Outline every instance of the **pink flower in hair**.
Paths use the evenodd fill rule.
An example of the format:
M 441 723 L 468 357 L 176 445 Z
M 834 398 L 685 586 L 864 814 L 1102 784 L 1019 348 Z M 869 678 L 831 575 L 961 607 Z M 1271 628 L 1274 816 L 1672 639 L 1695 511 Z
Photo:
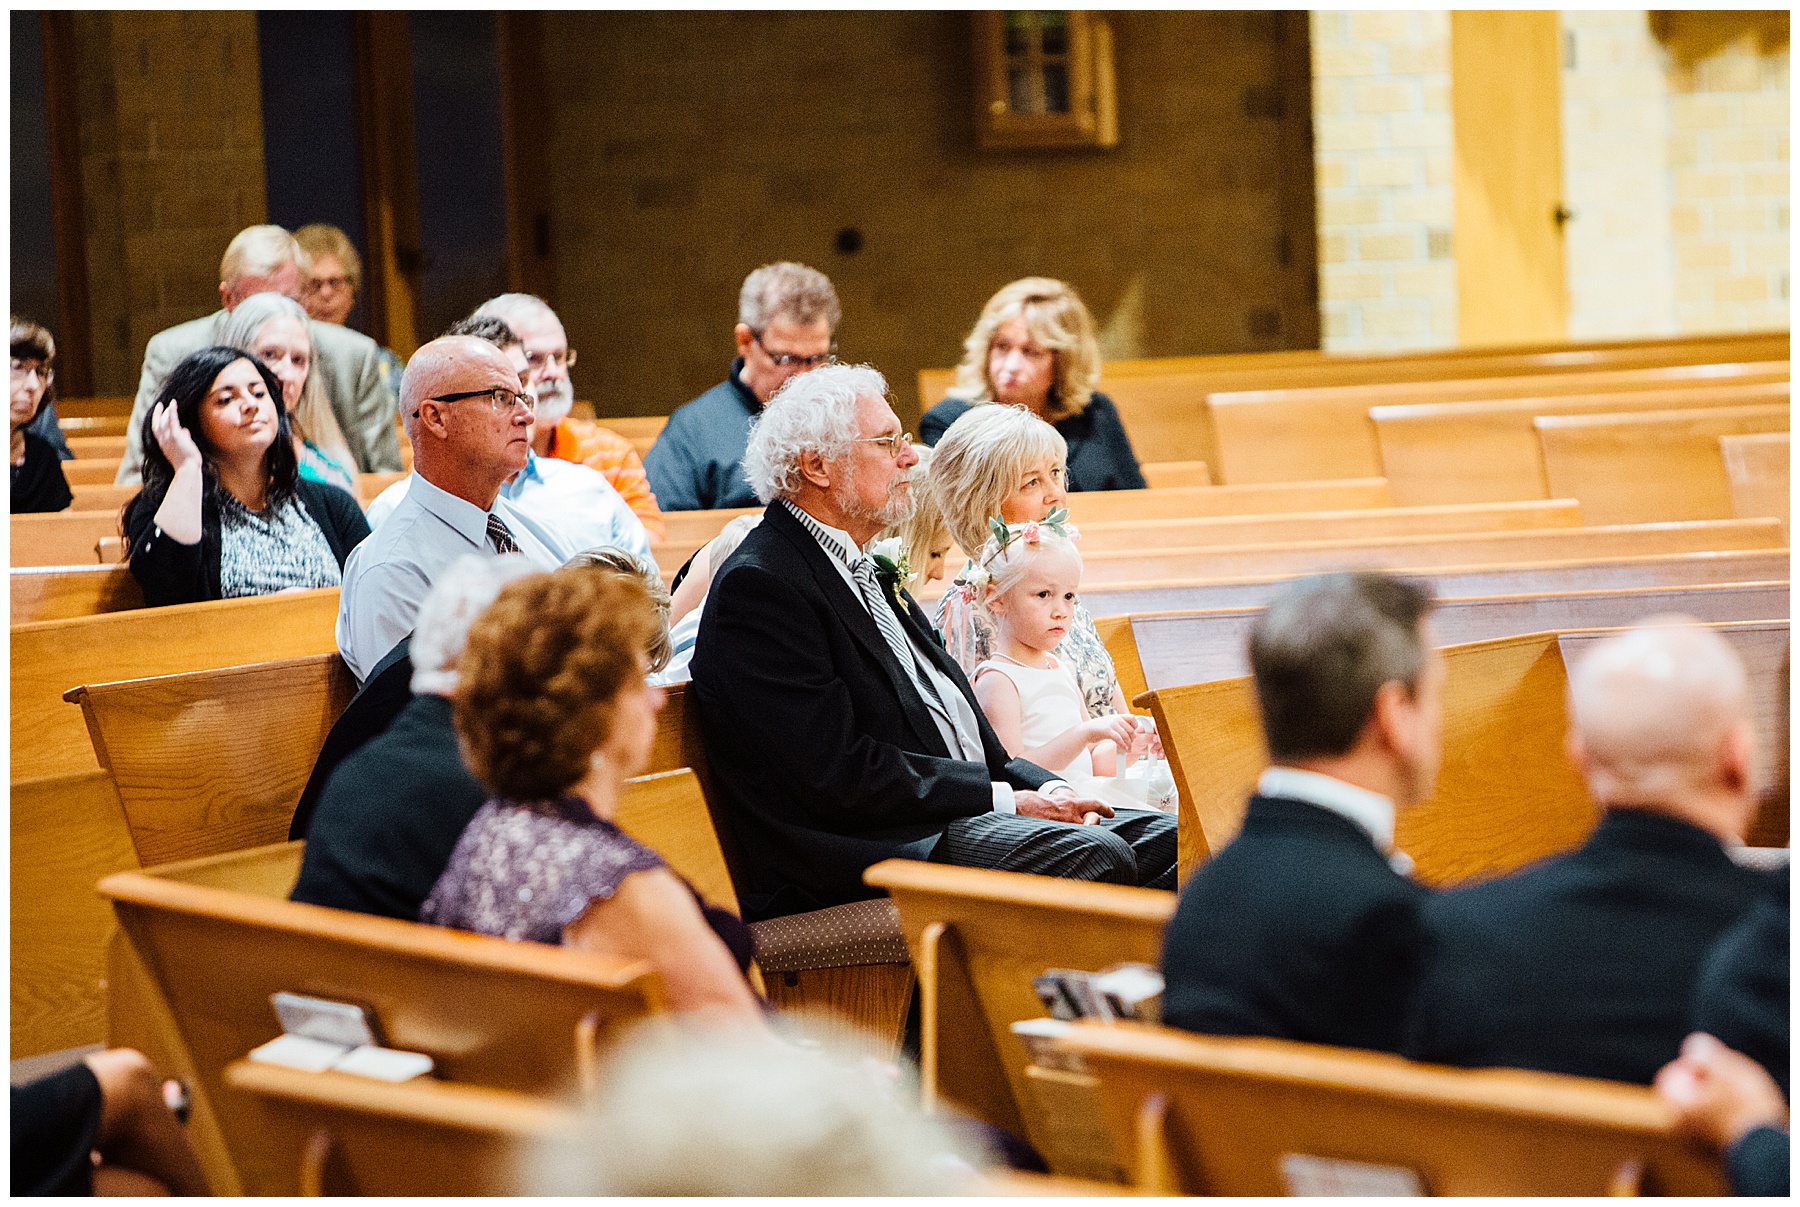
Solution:
M 1066 539 L 1073 543 L 1080 541 L 1080 533 L 1077 527 L 1073 523 L 1064 524 L 1064 530 Z
M 1028 522 L 1022 526 L 1021 537 L 1028 544 L 1038 544 L 1041 539 L 1041 530 L 1038 522 Z

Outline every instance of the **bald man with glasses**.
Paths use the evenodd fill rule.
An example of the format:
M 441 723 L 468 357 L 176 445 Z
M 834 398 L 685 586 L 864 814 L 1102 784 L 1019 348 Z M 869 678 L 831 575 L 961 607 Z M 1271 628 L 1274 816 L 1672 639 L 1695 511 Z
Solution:
M 742 468 L 750 426 L 779 388 L 794 376 L 832 361 L 841 308 L 833 286 L 825 275 L 799 263 L 779 262 L 758 268 L 747 277 L 740 291 L 739 320 L 733 332 L 737 351 L 727 380 L 676 410 L 643 463 L 662 511 L 755 507 L 759 504 Z
M 541 513 L 522 511 L 501 496 L 501 487 L 527 464 L 534 403 L 505 353 L 487 341 L 469 336 L 448 336 L 422 346 L 407 365 L 401 387 L 401 415 L 415 454 L 411 486 L 376 531 L 353 551 L 344 568 L 337 637 L 340 652 L 359 683 L 396 644 L 411 633 L 420 606 L 438 576 L 459 557 L 469 553 L 520 553 L 542 570 L 554 570 L 580 549 L 564 528 Z

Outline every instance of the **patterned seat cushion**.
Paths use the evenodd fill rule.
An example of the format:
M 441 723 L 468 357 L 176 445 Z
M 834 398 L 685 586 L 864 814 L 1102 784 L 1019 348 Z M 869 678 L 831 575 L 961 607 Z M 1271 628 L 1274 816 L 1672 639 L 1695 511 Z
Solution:
M 757 963 L 766 974 L 873 964 L 908 964 L 909 954 L 892 900 L 882 897 L 750 924 Z

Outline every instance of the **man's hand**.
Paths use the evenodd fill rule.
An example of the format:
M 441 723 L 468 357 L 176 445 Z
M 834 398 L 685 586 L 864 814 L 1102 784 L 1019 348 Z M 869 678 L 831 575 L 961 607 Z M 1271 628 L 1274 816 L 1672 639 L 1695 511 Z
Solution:
M 1655 1077 L 1654 1088 L 1678 1112 L 1680 1127 L 1723 1151 L 1756 1127 L 1767 1126 L 1786 1129 L 1788 1114 L 1777 1083 L 1760 1064 L 1704 1032 L 1694 1032 L 1685 1039 L 1677 1059 L 1664 1066 Z
M 1113 808 L 1098 799 L 1082 797 L 1071 792 L 1060 792 L 1049 796 L 1033 791 L 1020 790 L 1015 792 L 1015 812 L 1020 815 L 1076 824 L 1093 824 L 1100 818 L 1113 816 Z

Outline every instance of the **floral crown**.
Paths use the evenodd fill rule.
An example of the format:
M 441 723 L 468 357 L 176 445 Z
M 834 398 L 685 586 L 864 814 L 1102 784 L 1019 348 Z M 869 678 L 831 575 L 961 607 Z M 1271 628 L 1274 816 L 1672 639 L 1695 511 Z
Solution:
M 992 535 L 984 556 L 968 562 L 957 579 L 966 599 L 972 600 L 975 592 L 994 581 L 990 564 L 1014 544 L 1039 545 L 1045 530 L 1072 543 L 1080 541 L 1080 531 L 1069 520 L 1067 507 L 1057 507 L 1043 520 L 1009 526 L 1000 516 L 989 517 L 988 526 Z

